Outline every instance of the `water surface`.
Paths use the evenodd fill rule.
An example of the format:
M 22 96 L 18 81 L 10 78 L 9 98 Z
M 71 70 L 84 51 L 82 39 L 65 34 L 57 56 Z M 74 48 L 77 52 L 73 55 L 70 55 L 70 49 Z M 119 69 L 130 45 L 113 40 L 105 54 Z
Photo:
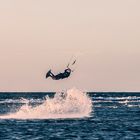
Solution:
M 91 93 L 86 95 L 86 93 L 82 93 L 77 90 L 73 90 L 71 96 L 69 98 L 65 97 L 56 96 L 55 93 L 0 93 L 0 139 L 3 140 L 29 139 L 32 140 L 49 140 L 53 139 L 76 140 L 114 140 L 118 139 L 125 140 L 136 140 L 140 139 L 140 93 Z M 53 107 L 47 108 L 47 111 L 43 110 L 45 107 L 45 105 Z M 56 109 L 56 103 L 60 107 Z M 45 115 L 42 118 L 41 115 Z M 48 96 L 46 99 L 46 94 Z M 81 99 L 76 99 L 79 97 Z M 57 98 L 58 102 L 55 100 Z M 82 95 L 85 94 L 86 96 Z

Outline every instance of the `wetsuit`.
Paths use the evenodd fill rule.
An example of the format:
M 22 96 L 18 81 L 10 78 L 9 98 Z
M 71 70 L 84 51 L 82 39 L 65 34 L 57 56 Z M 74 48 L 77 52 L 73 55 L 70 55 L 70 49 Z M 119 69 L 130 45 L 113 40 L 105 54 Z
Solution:
M 71 73 L 71 69 L 70 68 L 66 69 L 63 73 L 58 73 L 60 74 L 55 75 L 51 72 L 49 76 L 53 78 L 52 79 L 56 80 L 63 79 L 69 77 Z

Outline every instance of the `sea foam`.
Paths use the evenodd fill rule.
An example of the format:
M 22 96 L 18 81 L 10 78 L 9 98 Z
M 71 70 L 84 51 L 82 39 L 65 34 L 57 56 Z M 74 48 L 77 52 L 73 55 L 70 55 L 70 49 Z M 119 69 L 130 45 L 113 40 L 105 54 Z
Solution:
M 15 113 L 11 113 L 1 116 L 0 115 L 0 119 L 48 119 L 67 118 L 77 118 L 90 117 L 90 114 L 92 110 L 92 102 L 89 96 L 85 93 L 84 93 L 77 89 L 73 88 L 73 89 L 68 90 L 65 92 L 59 92 L 55 94 L 53 98 L 51 98 L 48 96 L 45 97 L 45 99 L 42 104 L 35 107 L 34 107 L 30 105 L 29 104 L 30 101 L 26 99 L 21 99 L 24 100 L 25 104 L 18 109 Z

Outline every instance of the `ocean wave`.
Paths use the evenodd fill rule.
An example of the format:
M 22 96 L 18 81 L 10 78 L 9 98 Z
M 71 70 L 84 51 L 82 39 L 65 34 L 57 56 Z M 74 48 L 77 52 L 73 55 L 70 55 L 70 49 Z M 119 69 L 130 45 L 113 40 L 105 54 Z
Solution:
M 100 97 L 93 97 L 93 100 L 107 100 L 111 101 L 116 100 L 140 100 L 140 97 L 135 96 L 121 97 L 102 97 L 98 96 Z
M 30 102 L 31 103 L 41 103 L 44 101 L 41 99 L 29 99 L 22 98 L 18 99 L 8 99 L 2 100 L 1 99 L 0 104 L 13 103 L 21 103 L 25 104 Z

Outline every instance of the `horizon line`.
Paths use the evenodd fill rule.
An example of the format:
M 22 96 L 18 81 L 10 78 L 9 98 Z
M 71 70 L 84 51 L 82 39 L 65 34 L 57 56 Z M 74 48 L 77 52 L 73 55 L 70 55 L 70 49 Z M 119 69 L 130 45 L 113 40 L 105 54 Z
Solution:
M 53 93 L 62 92 L 60 91 L 0 91 L 0 93 Z M 82 91 L 82 92 L 91 94 L 92 93 L 140 93 L 140 91 Z M 63 92 L 63 89 L 62 91 Z

